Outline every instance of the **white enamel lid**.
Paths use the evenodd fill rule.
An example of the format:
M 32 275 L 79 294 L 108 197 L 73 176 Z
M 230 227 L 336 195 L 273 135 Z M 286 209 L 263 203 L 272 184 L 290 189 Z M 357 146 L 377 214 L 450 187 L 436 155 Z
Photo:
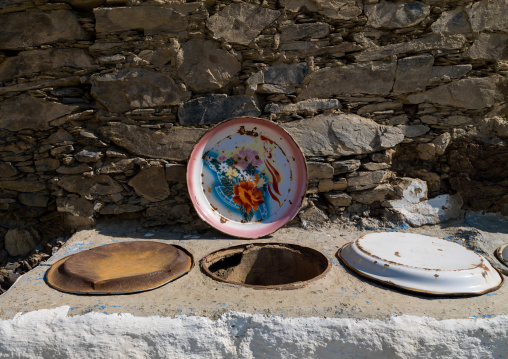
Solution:
M 439 295 L 459 295 L 482 294 L 498 289 L 503 284 L 503 278 L 490 264 L 487 260 L 478 254 L 456 243 L 450 242 L 443 239 L 418 234 L 404 233 L 384 232 L 368 234 L 346 245 L 340 249 L 338 255 L 349 268 L 364 276 L 381 282 L 388 285 L 408 290 Z
M 496 253 L 500 261 L 506 266 L 508 266 L 508 243 L 506 243 L 502 245 L 496 250 Z

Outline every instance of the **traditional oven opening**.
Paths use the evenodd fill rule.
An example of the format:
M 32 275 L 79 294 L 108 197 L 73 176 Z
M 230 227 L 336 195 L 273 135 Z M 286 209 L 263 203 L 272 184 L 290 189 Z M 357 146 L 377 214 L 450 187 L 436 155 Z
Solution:
M 203 271 L 211 277 L 217 280 L 261 289 L 294 289 L 303 287 L 309 282 L 324 277 L 331 267 L 329 260 L 321 253 L 313 249 L 291 244 L 257 243 L 255 244 L 246 244 L 232 247 L 214 252 L 202 259 L 201 264 Z

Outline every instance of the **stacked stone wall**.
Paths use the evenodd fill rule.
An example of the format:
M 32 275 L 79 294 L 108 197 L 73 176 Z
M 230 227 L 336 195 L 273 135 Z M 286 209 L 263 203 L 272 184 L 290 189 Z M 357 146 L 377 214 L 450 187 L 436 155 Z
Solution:
M 185 183 L 185 165 L 192 146 L 210 126 L 233 116 L 256 116 L 276 121 L 291 133 L 303 149 L 309 164 L 309 190 L 298 219 L 305 226 L 339 218 L 373 217 L 403 220 L 415 226 L 456 216 L 460 207 L 508 214 L 508 78 L 508 0 L 455 1 L 297 0 L 232 1 L 134 0 L 6 0 L 0 6 L 0 261 L 4 267 L 17 258 L 28 258 L 20 265 L 27 270 L 49 255 L 58 238 L 75 228 L 94 225 L 99 218 L 122 217 L 141 219 L 145 225 L 177 225 L 202 226 L 190 204 Z M 441 205 L 440 214 L 431 211 Z

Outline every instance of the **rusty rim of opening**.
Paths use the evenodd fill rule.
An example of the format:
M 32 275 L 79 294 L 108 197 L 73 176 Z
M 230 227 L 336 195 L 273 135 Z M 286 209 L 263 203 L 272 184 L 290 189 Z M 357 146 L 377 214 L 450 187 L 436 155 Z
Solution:
M 504 252 L 508 252 L 508 243 L 505 243 L 497 248 L 496 253 L 497 256 L 500 261 L 506 266 L 508 266 L 508 255 L 503 255 Z
M 208 276 L 215 280 L 222 282 L 254 289 L 263 290 L 267 290 L 271 289 L 278 290 L 284 290 L 299 289 L 305 287 L 307 284 L 325 277 L 331 269 L 332 265 L 330 259 L 320 252 L 312 248 L 293 244 L 270 242 L 262 242 L 258 243 L 246 243 L 234 246 L 223 248 L 210 253 L 201 259 L 200 266 L 203 272 Z M 230 281 L 216 275 L 211 270 L 210 272 L 209 267 L 224 258 L 231 257 L 244 251 L 250 246 L 256 246 L 261 247 L 271 245 L 282 247 L 309 253 L 327 262 L 326 268 L 318 275 L 310 279 L 303 281 L 298 281 L 285 284 L 273 285 L 253 285 L 240 282 Z
M 357 269 L 344 260 L 341 253 L 344 248 L 353 242 L 350 242 L 345 244 L 340 248 L 336 254 L 337 257 L 344 266 L 348 269 L 362 277 L 385 286 L 399 290 L 411 294 L 419 294 L 433 296 L 449 297 L 453 297 L 476 296 L 486 294 L 495 291 L 501 287 L 504 282 L 504 278 L 501 272 L 496 268 L 492 266 L 501 277 L 501 282 L 497 286 L 493 287 L 481 292 L 461 293 L 449 293 L 426 291 L 419 289 L 408 287 L 402 286 L 394 283 L 390 281 L 384 281 L 377 278 L 371 276 Z
M 179 278 L 189 272 L 195 266 L 192 254 L 184 248 L 176 245 L 171 245 L 159 242 L 143 241 L 129 241 L 103 245 L 65 257 L 52 265 L 45 275 L 45 281 L 52 288 L 67 293 L 93 295 L 128 294 L 152 290 Z

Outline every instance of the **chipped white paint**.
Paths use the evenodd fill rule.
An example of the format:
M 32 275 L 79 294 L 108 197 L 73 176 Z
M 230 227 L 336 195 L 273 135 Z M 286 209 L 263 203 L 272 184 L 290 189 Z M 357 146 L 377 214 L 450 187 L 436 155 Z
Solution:
M 7 358 L 180 358 L 378 358 L 493 358 L 504 357 L 508 351 L 508 316 L 483 319 L 460 319 L 439 321 L 432 318 L 409 316 L 392 317 L 388 320 L 332 318 L 297 318 L 283 319 L 278 317 L 229 312 L 216 321 L 201 317 L 184 316 L 175 318 L 161 317 L 135 317 L 129 314 L 113 315 L 94 313 L 71 317 L 67 316 L 69 307 L 61 307 L 56 309 L 35 311 L 17 316 L 13 319 L 0 322 L 0 357 Z

